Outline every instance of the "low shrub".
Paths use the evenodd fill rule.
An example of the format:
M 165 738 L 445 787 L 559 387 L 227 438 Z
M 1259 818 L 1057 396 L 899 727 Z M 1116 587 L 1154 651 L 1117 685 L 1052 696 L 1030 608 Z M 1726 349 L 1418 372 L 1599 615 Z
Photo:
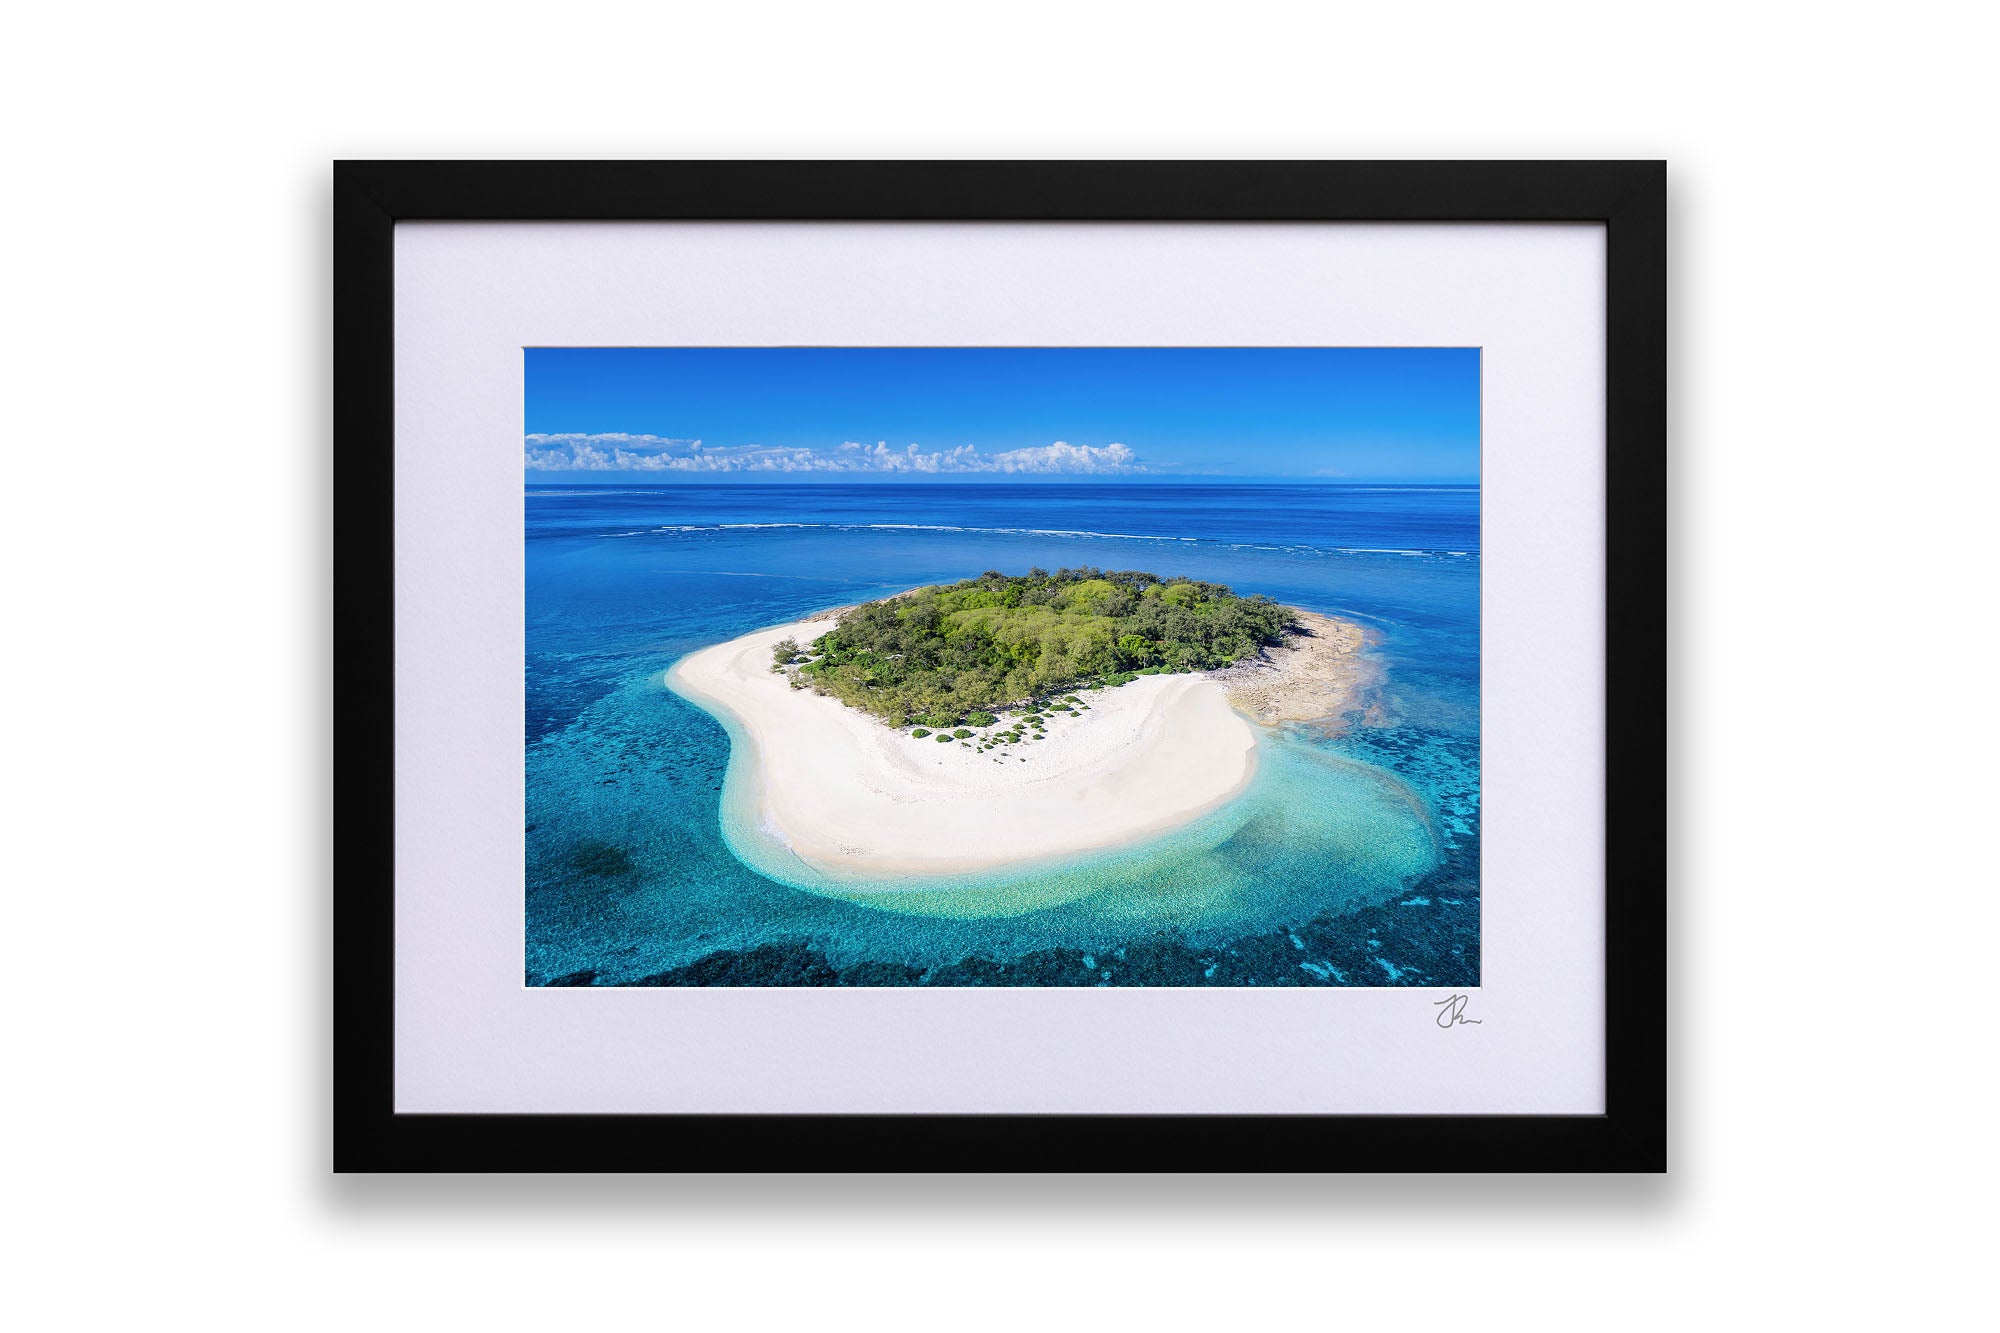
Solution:
M 912 737 L 921 739 L 932 734 L 929 730 L 923 727 L 917 727 L 910 732 Z

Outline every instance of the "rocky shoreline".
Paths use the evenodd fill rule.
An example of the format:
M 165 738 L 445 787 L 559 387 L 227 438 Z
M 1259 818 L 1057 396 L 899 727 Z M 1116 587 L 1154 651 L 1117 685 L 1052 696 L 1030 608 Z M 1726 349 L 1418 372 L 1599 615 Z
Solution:
M 1292 608 L 1301 628 L 1289 636 L 1285 646 L 1264 648 L 1256 657 L 1207 675 L 1222 684 L 1232 704 L 1250 718 L 1268 727 L 1287 722 L 1338 721 L 1363 706 L 1365 693 L 1380 680 L 1380 666 L 1365 651 L 1369 632 L 1353 622 Z

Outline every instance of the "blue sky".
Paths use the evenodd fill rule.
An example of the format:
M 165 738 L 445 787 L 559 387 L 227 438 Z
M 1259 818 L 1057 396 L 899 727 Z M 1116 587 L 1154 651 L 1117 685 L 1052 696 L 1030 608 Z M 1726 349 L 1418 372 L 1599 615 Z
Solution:
M 533 348 L 526 350 L 526 479 L 534 482 L 632 479 L 702 481 L 1045 480 L 1218 478 L 1373 481 L 1477 482 L 1479 445 L 1479 355 L 1477 349 L 1163 348 Z

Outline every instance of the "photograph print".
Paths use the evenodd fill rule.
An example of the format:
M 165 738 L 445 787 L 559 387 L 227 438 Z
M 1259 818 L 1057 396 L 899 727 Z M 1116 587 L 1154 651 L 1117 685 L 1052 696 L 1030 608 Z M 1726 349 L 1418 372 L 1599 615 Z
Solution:
M 530 986 L 1476 986 L 1480 980 L 1480 354 L 1477 348 L 528 348 L 525 355 L 525 983 Z

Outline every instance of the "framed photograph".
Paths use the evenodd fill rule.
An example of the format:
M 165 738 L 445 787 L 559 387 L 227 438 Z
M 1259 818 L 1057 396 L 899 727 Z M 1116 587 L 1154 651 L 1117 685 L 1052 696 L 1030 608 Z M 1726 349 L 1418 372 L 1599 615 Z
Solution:
M 336 165 L 337 655 L 336 1170 L 390 1170 L 1276 1170 L 1665 1170 L 1665 168 L 1660 162 L 798 163 L 350 162 Z

